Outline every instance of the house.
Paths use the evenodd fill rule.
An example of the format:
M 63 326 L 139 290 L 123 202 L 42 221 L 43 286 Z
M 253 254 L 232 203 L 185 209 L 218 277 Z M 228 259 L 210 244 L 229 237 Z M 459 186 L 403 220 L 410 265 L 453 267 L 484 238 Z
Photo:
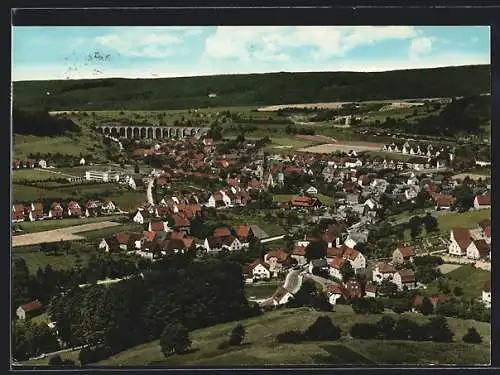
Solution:
M 214 254 L 220 252 L 224 250 L 230 251 L 236 251 L 240 250 L 244 247 L 239 240 L 235 237 L 231 235 L 227 237 L 214 237 L 206 238 L 203 244 L 198 245 L 199 248 L 203 248 L 209 253 Z
M 151 216 L 148 210 L 137 210 L 133 216 L 133 221 L 139 224 L 144 224 Z
M 111 200 L 107 200 L 102 204 L 101 209 L 103 213 L 112 213 L 116 211 L 117 209 L 116 205 Z
M 216 228 L 215 228 L 213 233 L 213 237 L 218 238 L 224 238 L 232 236 L 231 230 L 227 227 L 218 227 Z
M 190 229 L 191 225 L 189 220 L 184 213 L 180 213 L 178 214 L 172 214 L 170 218 L 173 224 L 173 227 L 179 231 L 184 231 L 188 233 L 190 232 Z
M 393 254 L 392 258 L 393 264 L 403 264 L 409 262 L 413 263 L 413 252 L 411 248 L 407 247 L 403 248 L 399 248 L 394 251 Z
M 16 310 L 16 314 L 18 318 L 18 319 L 25 320 L 34 316 L 41 312 L 43 308 L 43 306 L 40 301 L 36 300 L 29 303 L 22 305 L 19 306 Z
M 340 257 L 334 257 L 330 265 L 329 272 L 330 276 L 337 279 L 341 281 L 343 280 L 343 277 L 340 271 L 340 270 L 342 266 L 346 260 Z
M 292 258 L 296 260 L 298 265 L 305 265 L 307 262 L 307 260 L 305 256 L 305 247 L 301 246 L 296 246 L 292 252 L 291 257 Z
M 33 222 L 33 221 L 42 220 L 44 216 L 43 208 L 43 204 L 41 203 L 32 203 L 29 207 L 29 212 L 28 214 L 29 220 Z
M 48 215 L 49 218 L 52 219 L 62 219 L 64 214 L 64 210 L 60 203 L 58 202 L 53 202 L 51 205 Z
M 360 271 L 361 270 L 366 268 L 366 260 L 362 253 L 349 247 L 345 245 L 342 246 L 343 249 L 342 258 L 350 262 L 353 269 L 356 273 Z
M 300 207 L 305 208 L 316 207 L 320 207 L 321 203 L 318 199 L 306 196 L 296 196 L 294 197 L 293 197 L 290 203 L 292 207 Z
M 120 245 L 116 237 L 112 236 L 111 237 L 103 238 L 99 244 L 98 247 L 106 252 L 115 251 L 121 250 L 120 249 Z
M 377 285 L 372 283 L 367 283 L 365 287 L 365 297 L 374 298 L 376 297 L 377 287 Z
M 402 291 L 406 286 L 409 290 L 415 289 L 416 287 L 416 281 L 414 272 L 410 269 L 403 269 L 405 270 L 400 270 L 395 273 L 392 282 L 397 285 L 398 290 Z
M 474 208 L 477 210 L 482 209 L 491 208 L 491 195 L 489 192 L 488 194 L 482 195 L 477 195 L 474 199 Z
M 98 201 L 88 200 L 85 206 L 85 216 L 88 217 L 96 217 L 101 215 L 102 211 L 101 212 L 102 203 Z
M 487 308 L 491 308 L 491 280 L 488 280 L 485 284 L 482 291 L 482 300 L 483 302 Z
M 485 241 L 489 244 L 491 244 L 491 220 L 482 220 L 482 221 L 478 223 L 479 228 L 481 237 L 485 239 Z
M 306 191 L 305 189 L 305 193 L 308 194 L 313 195 L 317 195 L 318 193 L 318 189 L 313 186 L 310 186 Z
M 344 293 L 343 290 L 343 286 L 339 284 L 331 284 L 327 286 L 326 291 L 329 302 L 331 305 L 335 305 L 337 300 L 341 297 L 342 297 Z
M 239 225 L 236 229 L 236 236 L 242 244 L 243 243 L 248 244 L 253 237 L 254 239 L 254 234 L 250 225 Z
M 486 259 L 490 257 L 490 253 L 491 249 L 489 244 L 487 243 L 485 239 L 478 239 L 480 240 L 471 241 L 470 245 L 468 246 L 466 250 L 466 254 L 467 258 L 476 260 L 481 259 Z
M 396 272 L 395 268 L 391 265 L 387 263 L 383 262 L 378 262 L 380 263 L 377 263 L 374 270 L 373 271 L 373 275 L 372 280 L 375 282 L 380 282 L 384 280 L 385 279 L 392 280 Z
M 38 166 L 43 169 L 47 168 L 47 162 L 44 160 L 42 159 L 38 161 Z
M 137 234 L 133 233 L 124 232 L 120 232 L 115 235 L 115 237 L 118 243 L 120 249 L 124 250 L 128 250 L 129 243 L 134 243 L 134 248 L 135 246 L 135 240 L 139 239 L 139 237 Z
M 273 276 L 275 277 L 284 270 L 285 267 L 289 265 L 289 254 L 282 249 L 278 249 L 270 251 L 264 255 L 264 262 L 269 265 L 269 269 Z
M 255 280 L 270 279 L 271 275 L 271 273 L 268 265 L 260 260 L 261 259 L 256 259 L 245 267 L 244 272 L 247 277 L 248 278 L 252 278 L 254 282 Z
M 80 165 L 82 166 L 86 164 L 86 162 L 84 158 L 82 157 L 79 162 Z
M 156 232 L 169 231 L 168 224 L 162 221 L 155 220 L 149 222 L 148 229 L 149 232 Z
M 22 204 L 14 204 L 12 208 L 12 222 L 21 222 L 25 220 L 25 206 Z
M 465 256 L 467 253 L 467 249 L 471 244 L 472 242 L 469 229 L 465 228 L 456 228 L 451 230 L 450 235 L 449 254 L 456 256 Z
M 437 194 L 433 194 L 433 198 L 436 205 L 436 210 L 450 210 L 456 202 L 456 198 L 450 195 Z
M 69 217 L 73 217 L 78 218 L 82 216 L 82 211 L 81 207 L 78 203 L 74 201 L 70 201 L 68 204 L 68 209 L 67 213 Z
M 282 287 L 273 295 L 273 304 L 274 306 L 281 305 L 288 303 L 292 298 L 293 300 L 293 294 L 290 293 L 286 288 Z

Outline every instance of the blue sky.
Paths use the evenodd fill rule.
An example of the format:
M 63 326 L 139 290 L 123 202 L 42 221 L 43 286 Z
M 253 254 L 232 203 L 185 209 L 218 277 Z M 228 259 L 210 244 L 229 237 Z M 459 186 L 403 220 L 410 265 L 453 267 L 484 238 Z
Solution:
M 387 70 L 490 63 L 490 31 L 488 26 L 441 26 L 437 27 L 401 26 L 306 26 L 299 27 L 278 26 L 205 26 L 201 27 L 13 27 L 12 60 L 12 76 L 14 81 L 30 80 L 100 78 L 112 77 L 143 78 L 272 72 L 287 71 L 383 71 Z M 89 58 L 89 54 L 99 57 Z

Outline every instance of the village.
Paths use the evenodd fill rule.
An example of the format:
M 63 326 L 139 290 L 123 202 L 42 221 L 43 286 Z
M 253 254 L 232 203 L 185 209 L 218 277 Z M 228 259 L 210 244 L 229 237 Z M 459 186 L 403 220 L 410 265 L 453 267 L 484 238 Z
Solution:
M 227 142 L 217 142 L 205 136 L 199 139 L 192 137 L 155 143 L 148 147 L 134 148 L 132 154 L 133 160 L 155 164 L 149 174 L 122 174 L 113 170 L 97 171 L 88 166 L 80 181 L 97 181 L 107 184 L 123 184 L 129 189 L 144 191 L 144 202 L 128 212 L 121 210 L 112 200 L 56 201 L 45 207 L 41 202 L 15 203 L 12 208 L 14 242 L 22 233 L 23 222 L 99 217 L 118 214 L 143 227 L 142 231 L 116 233 L 100 239 L 97 244 L 99 251 L 114 253 L 120 252 L 141 257 L 153 262 L 174 253 L 194 252 L 198 257 L 215 256 L 229 256 L 236 253 L 261 253 L 254 259 L 242 264 L 242 275 L 247 285 L 256 286 L 279 280 L 283 283 L 265 298 L 249 297 L 264 308 L 286 305 L 306 280 L 313 280 L 321 285 L 331 305 L 335 306 L 338 300 L 350 301 L 362 297 L 376 298 L 387 295 L 387 284 L 393 284 L 396 292 L 424 290 L 431 279 L 423 282 L 415 258 L 438 258 L 438 264 L 471 264 L 489 271 L 491 256 L 491 222 L 487 219 L 479 221 L 471 228 L 454 227 L 440 234 L 436 218 L 468 211 L 491 210 L 490 181 L 454 178 L 454 150 L 423 145 L 411 148 L 405 143 L 401 151 L 415 156 L 416 160 L 402 162 L 390 154 L 398 151 L 398 145 L 386 145 L 382 150 L 387 155 L 372 157 L 366 153 L 315 154 L 304 152 L 270 154 L 261 150 L 254 141 L 241 140 L 240 150 L 228 149 Z M 371 233 L 380 229 L 384 222 L 399 226 L 401 233 L 414 230 L 411 215 L 394 221 L 389 210 L 403 205 L 411 211 L 425 213 L 415 232 L 425 223 L 427 238 L 401 237 L 389 243 L 390 248 L 364 253 L 373 237 Z M 290 224 L 287 229 L 267 234 L 267 222 L 261 218 L 255 223 L 255 213 L 263 211 Z M 18 315 L 22 320 L 29 311 L 42 309 L 41 304 L 33 302 L 18 307 Z M 487 282 L 481 295 L 476 295 L 487 307 L 491 306 L 491 294 Z M 463 185 L 473 193 L 468 202 L 453 193 Z M 441 293 L 430 296 L 434 307 L 451 297 Z M 422 304 L 422 295 L 413 293 L 412 308 L 416 312 Z M 224 221 L 231 212 L 240 212 L 230 223 Z M 35 165 L 35 161 L 27 161 L 26 168 Z

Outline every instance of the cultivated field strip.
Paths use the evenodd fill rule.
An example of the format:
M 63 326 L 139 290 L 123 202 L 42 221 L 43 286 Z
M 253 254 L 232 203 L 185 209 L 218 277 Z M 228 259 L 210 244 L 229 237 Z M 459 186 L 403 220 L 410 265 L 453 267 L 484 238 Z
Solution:
M 97 222 L 52 230 L 47 231 L 14 236 L 12 239 L 12 247 L 21 246 L 25 246 L 38 244 L 46 242 L 53 242 L 85 239 L 81 236 L 75 234 L 79 233 L 97 230 L 121 225 L 120 223 L 108 221 L 103 222 Z

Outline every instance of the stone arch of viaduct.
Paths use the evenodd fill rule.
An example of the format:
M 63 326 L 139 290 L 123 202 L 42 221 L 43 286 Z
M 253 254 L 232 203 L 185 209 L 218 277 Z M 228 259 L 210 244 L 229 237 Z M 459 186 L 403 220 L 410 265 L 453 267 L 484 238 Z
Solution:
M 96 128 L 103 134 L 120 138 L 145 139 L 182 138 L 188 136 L 197 136 L 206 135 L 210 128 L 206 127 L 177 127 L 155 126 L 127 125 L 100 125 Z

